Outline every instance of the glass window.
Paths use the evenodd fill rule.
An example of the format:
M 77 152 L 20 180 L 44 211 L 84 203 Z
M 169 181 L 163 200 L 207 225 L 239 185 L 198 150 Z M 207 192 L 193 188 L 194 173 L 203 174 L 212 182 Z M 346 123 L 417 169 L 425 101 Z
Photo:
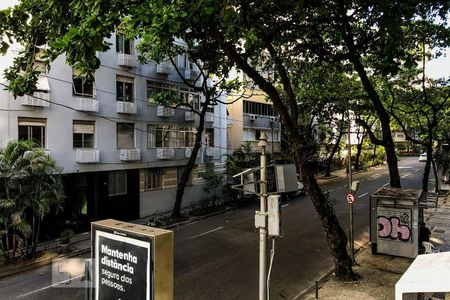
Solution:
M 118 76 L 116 78 L 116 101 L 133 102 L 134 100 L 134 79 L 130 77 Z
M 204 140 L 205 146 L 214 146 L 214 129 L 212 128 L 206 128 L 205 131 L 205 142 Z
M 147 81 L 147 98 L 149 103 L 155 103 L 154 96 L 155 95 L 163 92 L 176 94 L 177 92 L 177 88 L 175 85 L 165 84 L 158 82 L 151 81 Z
M 148 124 L 147 127 L 147 136 L 148 140 L 147 147 L 150 148 L 155 148 L 156 146 L 156 125 L 150 124 Z
M 162 183 L 161 168 L 152 168 L 148 169 L 144 169 L 140 170 L 140 190 L 141 192 L 159 189 L 163 188 L 162 187 Z
M 46 144 L 45 145 L 46 133 L 46 119 L 28 118 L 18 118 L 18 140 L 31 140 L 35 143 L 37 147 L 45 148 Z
M 94 148 L 95 126 L 95 122 L 89 121 L 73 121 L 73 147 L 76 148 Z
M 117 145 L 118 149 L 132 149 L 135 147 L 134 140 L 134 124 L 132 123 L 117 123 Z
M 85 76 L 79 71 L 75 69 L 73 71 L 73 94 L 79 96 L 89 97 L 93 97 L 94 95 L 94 80 L 91 78 Z
M 124 36 L 125 35 L 120 34 L 116 34 L 116 51 L 119 53 L 127 54 L 131 54 L 132 52 L 132 44 L 133 46 L 132 40 L 129 39 Z
M 177 180 L 178 178 L 177 167 L 170 167 L 168 168 L 164 168 L 163 171 L 163 187 L 166 188 L 177 187 Z
M 108 192 L 109 196 L 114 196 L 127 194 L 127 174 L 126 170 L 119 170 L 117 171 L 112 171 L 108 172 Z

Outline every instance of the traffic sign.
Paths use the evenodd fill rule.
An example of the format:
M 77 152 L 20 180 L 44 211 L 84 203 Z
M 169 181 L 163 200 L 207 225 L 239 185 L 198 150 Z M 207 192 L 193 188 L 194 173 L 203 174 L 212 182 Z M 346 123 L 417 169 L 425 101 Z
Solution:
M 353 204 L 355 202 L 355 198 L 353 194 L 349 193 L 348 195 L 347 193 L 347 200 L 349 204 Z

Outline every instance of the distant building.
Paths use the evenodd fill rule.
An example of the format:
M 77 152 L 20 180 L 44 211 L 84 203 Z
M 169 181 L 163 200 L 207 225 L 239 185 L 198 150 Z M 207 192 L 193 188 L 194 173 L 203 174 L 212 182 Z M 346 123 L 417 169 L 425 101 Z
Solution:
M 148 216 L 156 212 L 172 210 L 178 181 L 190 155 L 198 122 L 198 116 L 185 109 L 172 109 L 156 104 L 152 96 L 157 92 L 169 90 L 177 94 L 180 98 L 198 108 L 202 102 L 202 95 L 186 87 L 173 69 L 170 63 L 139 64 L 136 58 L 135 42 L 115 34 L 108 42 L 113 46 L 106 52 L 97 54 L 102 66 L 96 71 L 94 80 L 84 77 L 76 70 L 67 65 L 64 57 L 60 57 L 53 63 L 50 72 L 43 71 L 39 79 L 36 93 L 14 99 L 3 87 L 0 92 L 0 147 L 4 147 L 11 140 L 32 139 L 40 146 L 63 168 L 65 192 L 67 196 L 66 213 L 77 219 L 88 221 L 112 217 L 125 220 Z M 203 180 L 198 173 L 206 169 L 223 171 L 227 146 L 227 123 L 226 106 L 221 104 L 211 108 L 206 117 L 206 127 L 203 138 L 203 145 L 197 160 L 197 166 L 185 192 L 183 205 L 189 205 L 202 199 Z M 184 54 L 176 57 L 178 66 L 187 79 L 193 80 L 198 71 Z M 14 52 L 13 48 L 7 57 L 0 57 L 0 73 L 11 63 Z

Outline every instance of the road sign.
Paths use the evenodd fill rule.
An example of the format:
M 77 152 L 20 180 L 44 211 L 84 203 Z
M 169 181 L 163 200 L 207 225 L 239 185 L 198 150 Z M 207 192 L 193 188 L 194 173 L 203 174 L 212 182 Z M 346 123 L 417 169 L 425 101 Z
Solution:
M 348 195 L 347 193 L 347 200 L 349 204 L 353 204 L 355 202 L 355 198 L 353 194 L 349 193 Z

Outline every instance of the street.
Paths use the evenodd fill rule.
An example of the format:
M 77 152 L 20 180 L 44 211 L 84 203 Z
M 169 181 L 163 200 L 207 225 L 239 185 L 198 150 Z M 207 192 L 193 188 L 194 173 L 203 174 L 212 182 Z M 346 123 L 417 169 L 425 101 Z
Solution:
M 175 228 L 174 287 L 175 299 L 256 299 L 258 294 L 258 236 L 254 227 L 254 211 L 258 209 L 256 205 L 239 209 Z M 322 227 L 307 194 L 283 203 L 282 221 L 283 237 L 275 239 L 275 256 L 271 277 L 270 294 L 273 299 L 294 299 L 333 267 L 332 257 L 328 252 Z M 51 266 L 46 266 L 0 280 L 0 299 L 84 299 L 84 290 L 80 288 L 60 288 L 58 284 L 52 287 Z M 355 250 L 368 241 L 369 211 L 369 196 L 382 186 L 387 186 L 389 178 L 386 165 L 353 175 L 353 179 L 361 181 L 354 208 Z M 347 187 L 347 179 L 327 183 L 322 189 L 329 191 L 329 200 L 333 202 L 343 230 L 348 231 L 348 205 L 346 201 Z M 418 161 L 417 157 L 409 157 L 399 160 L 399 169 L 402 179 L 402 188 L 420 188 L 424 163 Z

